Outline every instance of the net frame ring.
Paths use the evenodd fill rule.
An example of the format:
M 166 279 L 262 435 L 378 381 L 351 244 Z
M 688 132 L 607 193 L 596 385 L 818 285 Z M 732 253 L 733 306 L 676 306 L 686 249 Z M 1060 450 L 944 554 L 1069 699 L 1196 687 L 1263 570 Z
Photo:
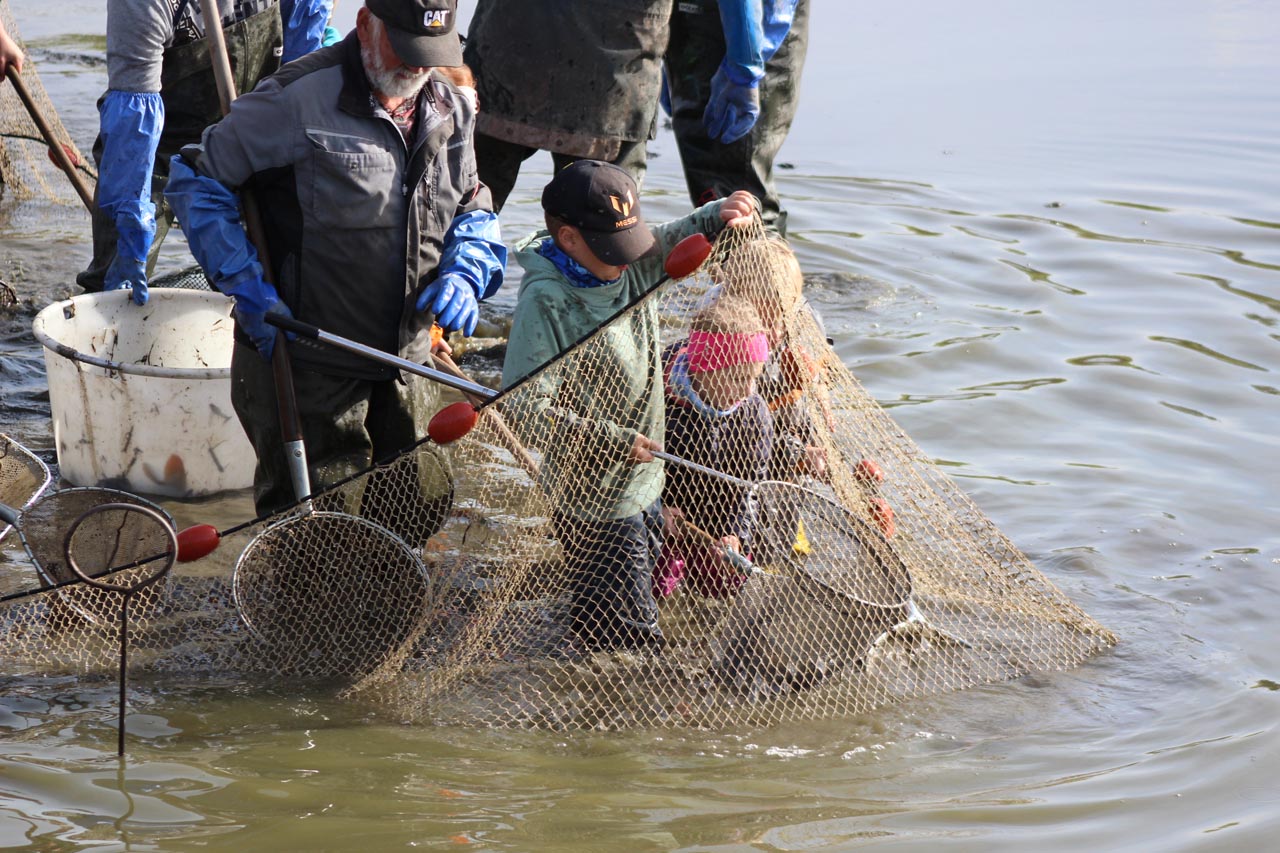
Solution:
M 80 601 L 68 587 L 82 582 L 84 578 L 68 565 L 47 562 L 50 557 L 60 556 L 65 559 L 65 551 L 71 532 L 107 505 L 119 504 L 146 509 L 152 517 L 163 520 L 162 531 L 176 530 L 176 525 L 165 510 L 145 498 L 122 490 L 99 486 L 86 486 L 47 492 L 24 508 L 14 526 L 31 559 L 41 585 L 32 591 L 50 591 L 63 611 L 90 625 L 100 625 L 104 615 Z M 71 504 L 86 497 L 102 497 L 104 502 L 91 504 L 69 526 L 60 543 L 55 536 L 43 537 L 32 531 L 32 522 L 37 520 L 60 519 L 70 511 L 63 504 Z M 139 564 L 136 560 L 122 566 L 134 567 Z
M 860 607 L 870 608 L 883 612 L 901 611 L 908 614 L 914 606 L 914 580 L 907 565 L 884 533 L 838 502 L 819 492 L 794 483 L 774 480 L 757 483 L 752 490 L 754 499 L 760 501 L 761 492 L 802 493 L 815 503 L 840 516 L 842 523 L 846 523 L 853 528 L 855 539 L 871 561 L 884 573 L 897 598 L 892 601 L 870 601 L 850 590 L 841 589 L 830 581 L 822 578 L 809 567 L 807 560 L 789 559 L 798 576 L 818 587 L 826 594 Z M 811 536 L 814 532 L 806 529 L 806 535 Z
M 420 621 L 429 612 L 433 601 L 433 588 L 431 576 L 424 562 L 400 536 L 382 525 L 348 513 L 319 510 L 308 513 L 290 515 L 271 524 L 252 539 L 238 557 L 231 577 L 231 591 L 237 617 L 256 641 L 268 647 L 278 645 L 281 637 L 272 635 L 270 629 L 258 625 L 254 616 L 250 613 L 254 608 L 245 604 L 251 599 L 245 583 L 246 566 L 252 568 L 262 549 L 271 549 L 282 540 L 286 540 L 291 529 L 298 526 L 328 522 L 354 526 L 365 531 L 395 552 L 399 558 L 415 569 L 415 575 L 421 582 L 421 602 L 418 608 Z M 291 672 L 297 669 L 297 674 L 330 678 L 340 676 L 356 681 L 378 668 L 376 664 L 366 672 L 317 672 L 305 667 L 285 668 Z M 405 643 L 417 638 L 412 628 L 391 648 L 387 649 L 384 658 L 388 658 L 404 647 Z M 357 560 L 347 560 L 347 565 L 356 565 Z
M 123 490 L 99 486 L 84 486 L 47 492 L 24 507 L 15 526 L 24 545 L 33 558 L 37 574 L 47 588 L 54 588 L 79 581 L 79 576 L 59 576 L 60 565 L 51 565 L 41 558 L 51 556 L 65 549 L 67 539 L 64 534 L 63 549 L 56 549 L 56 539 L 47 539 L 32 532 L 31 521 L 49 517 L 61 519 L 66 508 L 61 505 L 75 502 L 85 496 L 102 496 L 102 502 L 93 504 L 79 515 L 69 527 L 68 531 L 87 520 L 100 507 L 116 504 L 123 504 L 147 509 L 163 520 L 162 530 L 176 529 L 176 525 L 168 513 L 150 500 Z
M 153 507 L 141 504 L 118 502 L 97 505 L 90 508 L 74 520 L 64 537 L 63 553 L 68 565 L 76 576 L 83 582 L 94 588 L 130 596 L 157 583 L 166 576 L 176 562 L 178 553 L 177 530 L 165 513 Z M 170 545 L 169 550 L 149 561 L 144 561 L 139 565 L 164 559 L 158 570 L 150 571 L 133 584 L 111 583 L 89 575 L 81 568 L 74 554 L 73 545 L 76 532 L 91 516 L 108 511 L 137 512 L 149 517 L 164 531 Z M 131 564 L 113 569 L 106 576 L 140 566 Z

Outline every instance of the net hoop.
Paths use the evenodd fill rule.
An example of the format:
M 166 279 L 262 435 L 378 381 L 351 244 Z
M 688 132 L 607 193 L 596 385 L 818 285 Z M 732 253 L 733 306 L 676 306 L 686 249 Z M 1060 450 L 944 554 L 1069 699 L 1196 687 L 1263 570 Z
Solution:
M 836 524 L 849 530 L 849 536 L 858 542 L 867 560 L 860 560 L 854 571 L 860 571 L 868 561 L 884 575 L 883 582 L 862 584 L 862 588 L 885 589 L 890 593 L 880 601 L 856 593 L 858 586 L 841 588 L 840 577 L 826 577 L 815 562 L 807 559 L 792 559 L 793 574 L 803 582 L 802 587 L 827 599 L 835 599 L 846 605 L 885 611 L 906 611 L 912 603 L 913 580 L 907 565 L 882 532 L 843 505 L 820 492 L 795 483 L 783 481 L 764 481 L 752 489 L 758 495 L 772 491 L 805 495 L 808 508 L 821 507 L 828 521 L 835 519 Z
M 52 476 L 48 466 L 26 447 L 6 434 L 0 433 L 0 502 L 21 511 L 33 505 L 47 490 L 52 482 Z M 0 543 L 4 540 L 12 528 L 11 524 L 3 523 L 0 527 Z
M 237 615 L 250 634 L 276 660 L 272 665 L 281 671 L 312 677 L 363 678 L 416 639 L 431 603 L 431 582 L 424 563 L 400 537 L 379 524 L 341 512 L 317 511 L 287 517 L 270 525 L 251 541 L 238 558 L 232 576 L 231 591 Z M 340 623 L 369 627 L 370 618 L 382 622 L 373 641 L 367 636 L 335 635 L 333 626 Z M 362 608 L 366 619 L 333 619 L 334 608 Z M 311 601 L 298 601 L 299 592 L 288 589 L 292 586 L 311 596 Z M 381 599 L 368 595 L 365 584 L 373 584 Z
M 134 558 L 109 559 L 110 570 L 90 574 L 97 580 L 137 568 L 139 560 L 164 556 L 163 542 L 169 542 L 168 533 L 176 527 L 169 513 L 147 499 L 119 490 L 102 487 L 78 487 L 45 494 L 24 510 L 15 524 L 21 540 L 29 555 L 42 586 L 31 593 L 52 589 L 59 604 L 90 625 L 101 625 L 105 617 L 88 606 L 98 599 L 83 596 L 76 589 L 85 584 L 82 576 L 63 562 L 72 534 L 96 509 L 100 512 L 107 507 L 134 507 L 145 511 L 164 535 L 155 545 L 139 547 Z M 29 524 L 43 517 L 53 529 L 44 535 L 36 534 Z

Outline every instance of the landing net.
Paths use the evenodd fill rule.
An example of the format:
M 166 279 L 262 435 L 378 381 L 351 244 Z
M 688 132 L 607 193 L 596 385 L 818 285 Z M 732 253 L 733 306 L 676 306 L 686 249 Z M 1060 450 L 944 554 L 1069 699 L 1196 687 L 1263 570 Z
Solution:
M 133 669 L 185 678 L 232 673 L 307 681 L 314 655 L 348 654 L 361 662 L 358 680 L 337 689 L 399 720 L 562 729 L 694 726 L 718 729 L 851 715 L 903 700 L 1077 665 L 1116 639 L 1059 591 L 914 444 L 835 356 L 803 295 L 799 268 L 788 251 L 756 227 L 726 231 L 709 262 L 695 276 L 661 286 L 564 357 L 483 407 L 476 428 L 444 448 L 430 441 L 317 497 L 316 509 L 357 515 L 390 529 L 423 561 L 431 589 L 405 602 L 404 580 L 370 562 L 339 595 L 313 595 L 304 580 L 280 593 L 325 612 L 333 638 L 301 647 L 289 631 L 248 630 L 237 614 L 231 576 L 246 543 L 288 513 L 244 525 L 201 561 L 177 565 L 136 612 L 131 628 Z M 0 672 L 114 672 L 113 634 L 85 615 L 116 604 L 73 585 L 0 602 Z M 617 360 L 635 355 L 638 340 L 655 345 L 662 359 L 648 377 L 665 401 L 665 448 L 730 480 L 668 462 L 628 463 L 636 392 Z M 456 394 L 414 378 L 421 425 Z M 378 631 L 379 612 L 402 614 L 421 606 L 414 630 Z M 0 596 L 25 588 L 19 559 L 9 550 Z M 352 562 L 370 559 L 335 542 L 332 548 Z M 660 495 L 670 517 L 665 523 L 652 502 Z

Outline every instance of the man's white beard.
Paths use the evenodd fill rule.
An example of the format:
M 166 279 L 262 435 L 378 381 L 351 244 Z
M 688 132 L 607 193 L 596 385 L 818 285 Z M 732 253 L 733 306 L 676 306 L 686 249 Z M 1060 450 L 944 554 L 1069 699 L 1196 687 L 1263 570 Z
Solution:
M 387 69 L 381 58 L 381 54 L 371 45 L 361 43 L 361 55 L 363 67 L 373 89 L 387 98 L 406 99 L 414 96 L 428 80 L 431 71 L 412 72 L 405 65 L 393 70 Z M 372 41 L 376 43 L 382 34 L 376 30 L 380 23 L 376 23 Z

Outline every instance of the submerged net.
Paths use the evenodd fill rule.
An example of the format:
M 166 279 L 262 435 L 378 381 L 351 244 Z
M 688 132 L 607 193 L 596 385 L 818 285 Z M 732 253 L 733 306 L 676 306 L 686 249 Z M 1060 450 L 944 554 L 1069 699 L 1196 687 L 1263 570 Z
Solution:
M 12 85 L 7 81 L 0 81 L 0 200 L 8 204 L 34 200 L 65 206 L 84 207 L 68 178 L 50 158 L 48 144 Z M 82 179 L 91 191 L 97 176 L 91 161 L 82 155 L 62 124 L 29 55 L 20 76 L 38 111 L 64 146 Z M 22 47 L 19 30 L 11 14 L 7 0 L 0 0 L 0 20 L 11 37 Z
M 255 521 L 227 538 L 205 559 L 176 566 L 133 617 L 134 669 L 164 674 L 235 673 L 315 680 L 316 657 L 351 656 L 341 690 L 399 719 L 477 725 L 559 728 L 730 727 L 855 714 L 896 701 L 1078 664 L 1116 638 L 1065 597 L 909 439 L 833 354 L 818 320 L 802 298 L 798 264 L 757 227 L 727 231 L 702 271 L 651 292 L 582 344 L 483 408 L 474 430 L 444 448 L 428 441 L 316 498 L 317 510 L 355 515 L 391 529 L 422 562 L 430 589 L 405 595 L 405 570 L 384 571 L 377 557 L 333 541 L 345 585 L 316 593 L 314 579 L 300 578 L 277 592 L 321 613 L 331 632 L 322 643 L 287 630 L 248 630 L 236 611 L 234 564 L 255 536 L 289 515 Z M 112 634 L 82 615 L 93 591 L 68 587 L 0 603 L 0 671 L 113 671 Z M 672 462 L 627 463 L 638 403 L 651 391 L 665 397 L 665 449 L 728 479 Z M 457 395 L 414 378 L 423 420 Z M 661 354 L 660 368 L 626 372 L 618 364 L 651 346 Z M 0 579 L 0 596 L 24 587 L 16 561 Z M 670 517 L 665 524 L 653 501 L 660 495 Z

